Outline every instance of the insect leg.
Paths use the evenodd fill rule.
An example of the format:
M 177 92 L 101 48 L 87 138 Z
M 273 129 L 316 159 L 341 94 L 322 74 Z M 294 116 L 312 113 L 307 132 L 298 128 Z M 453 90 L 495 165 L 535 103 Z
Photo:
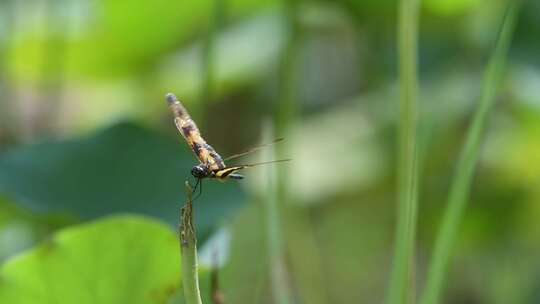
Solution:
M 199 186 L 200 178 L 199 180 L 197 177 L 196 182 L 194 187 L 192 187 L 192 193 L 193 195 Z
M 193 192 L 194 194 L 196 190 L 198 186 L 199 189 L 199 193 L 193 198 L 193 202 L 194 201 L 199 198 L 202 194 L 202 179 L 198 178 L 200 179 L 197 179 L 197 182 L 195 188 L 194 187 Z

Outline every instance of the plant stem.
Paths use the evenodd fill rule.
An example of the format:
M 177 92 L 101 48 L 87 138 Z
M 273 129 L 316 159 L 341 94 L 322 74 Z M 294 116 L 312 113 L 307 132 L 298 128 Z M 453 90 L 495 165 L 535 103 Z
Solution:
M 185 183 L 185 189 L 188 199 L 186 205 L 182 208 L 181 212 L 179 232 L 180 237 L 181 259 L 182 269 L 181 269 L 183 284 L 184 296 L 187 304 L 202 304 L 200 293 L 198 274 L 198 261 L 196 243 L 197 243 L 193 220 L 192 189 L 187 180 Z
M 285 221 L 290 220 L 286 215 L 287 202 L 290 198 L 288 194 L 289 172 L 286 166 L 279 166 L 273 171 L 271 167 L 267 171 L 268 184 L 267 209 L 269 258 L 272 289 L 272 295 L 275 303 L 289 304 L 294 302 L 290 285 L 291 277 L 285 263 L 285 241 L 282 237 L 282 229 Z M 282 1 L 283 20 L 287 30 L 287 40 L 281 58 L 279 71 L 280 75 L 279 87 L 279 103 L 275 113 L 275 121 L 276 133 L 280 136 L 286 136 L 290 134 L 291 126 L 296 116 L 297 98 L 297 71 L 298 33 L 298 0 Z M 277 159 L 284 158 L 289 149 L 285 143 L 276 147 Z M 269 125 L 265 131 L 271 134 Z
M 295 288 L 290 293 L 291 287 L 282 286 L 280 294 L 289 298 L 275 303 L 293 303 L 298 301 L 313 304 L 323 304 L 328 302 L 327 286 L 322 268 L 321 247 L 325 247 L 316 238 L 311 217 L 311 208 L 304 206 L 300 207 L 293 202 L 294 198 L 291 194 L 291 186 L 293 172 L 289 169 L 291 165 L 278 166 L 276 215 L 280 218 L 287 232 L 283 234 L 283 240 L 287 243 L 282 247 L 287 250 L 288 270 L 284 262 L 285 250 L 283 250 L 279 271 L 284 279 L 288 279 Z M 303 39 L 303 33 L 301 21 L 302 1 L 296 0 L 283 1 L 283 14 L 287 32 L 287 39 L 281 60 L 280 99 L 279 109 L 276 116 L 276 130 L 278 137 L 284 136 L 289 139 L 282 144 L 276 146 L 277 154 L 276 159 L 285 159 L 291 156 L 291 146 L 287 144 L 294 141 L 291 130 L 300 110 L 299 78 L 301 50 Z
M 202 45 L 201 68 L 201 83 L 197 111 L 200 117 L 199 121 L 202 122 L 203 129 L 206 129 L 208 122 L 205 116 L 208 111 L 209 105 L 216 97 L 216 68 L 217 64 L 216 55 L 216 47 L 218 38 L 219 30 L 224 24 L 227 6 L 227 0 L 213 0 L 212 5 L 212 14 L 207 33 L 206 34 Z
M 399 8 L 399 32 L 398 36 L 399 58 L 400 106 L 399 137 L 398 182 L 398 209 L 398 222 L 396 226 L 396 237 L 394 253 L 393 267 L 387 303 L 404 303 L 413 302 L 414 295 L 413 276 L 415 245 L 415 235 L 417 212 L 417 144 L 416 134 L 417 130 L 417 92 L 418 88 L 417 73 L 417 56 L 418 0 L 401 0 Z
M 293 303 L 290 296 L 291 291 L 288 283 L 289 281 L 284 259 L 284 243 L 282 237 L 282 225 L 280 213 L 281 213 L 277 195 L 276 168 L 272 166 L 268 166 L 262 170 L 266 187 L 265 204 L 265 210 L 267 226 L 268 251 L 269 257 L 271 288 L 275 303 L 282 303 L 284 304 Z M 263 142 L 270 142 L 273 137 L 272 126 L 270 122 L 263 124 Z M 263 159 L 275 159 L 275 152 L 273 148 L 269 148 L 263 155 Z
M 518 10 L 518 1 L 510 0 L 494 51 L 486 69 L 481 99 L 474 116 L 472 124 L 469 128 L 464 146 L 459 160 L 451 187 L 441 227 L 436 239 L 435 248 L 428 272 L 426 285 L 422 296 L 421 303 L 426 304 L 438 303 L 449 262 L 451 251 L 459 225 L 463 216 L 473 177 L 478 157 L 481 138 L 484 132 L 488 114 L 494 103 L 498 88 L 501 82 L 506 58 L 510 44 Z

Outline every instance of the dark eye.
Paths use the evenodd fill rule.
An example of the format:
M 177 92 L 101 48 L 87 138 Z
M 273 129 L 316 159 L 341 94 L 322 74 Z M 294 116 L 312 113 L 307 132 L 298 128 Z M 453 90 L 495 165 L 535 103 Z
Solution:
M 198 165 L 199 166 L 194 166 L 191 171 L 191 173 L 194 177 L 199 178 L 203 178 L 207 176 L 208 175 L 208 171 L 205 167 Z

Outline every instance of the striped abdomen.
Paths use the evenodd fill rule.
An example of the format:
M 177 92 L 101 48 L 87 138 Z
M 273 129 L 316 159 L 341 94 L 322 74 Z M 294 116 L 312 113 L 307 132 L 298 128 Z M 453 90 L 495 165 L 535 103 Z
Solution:
M 174 121 L 178 130 L 179 130 L 201 163 L 206 165 L 212 171 L 225 168 L 225 164 L 221 157 L 202 137 L 198 128 L 187 111 L 177 98 L 172 94 L 167 94 L 166 97 L 170 108 L 174 115 Z

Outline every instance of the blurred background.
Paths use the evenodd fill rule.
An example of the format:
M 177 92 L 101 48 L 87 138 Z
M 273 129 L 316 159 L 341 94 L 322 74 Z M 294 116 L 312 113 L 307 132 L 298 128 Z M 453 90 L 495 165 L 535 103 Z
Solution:
M 395 217 L 398 94 L 396 40 L 397 1 L 385 0 L 300 1 L 210 0 L 191 1 L 93 0 L 0 0 L 0 263 L 51 238 L 57 231 L 116 214 L 142 214 L 168 224 L 172 232 L 178 222 L 178 211 L 185 199 L 183 184 L 196 160 L 175 128 L 163 95 L 173 91 L 190 111 L 206 139 L 223 157 L 282 136 L 286 141 L 236 162 L 245 163 L 291 157 L 292 162 L 248 170 L 246 180 L 223 183 L 206 180 L 195 210 L 203 265 L 212 264 L 211 251 L 221 255 L 220 283 L 228 303 L 280 303 L 280 297 L 291 298 L 297 303 L 380 303 L 384 298 L 391 266 Z M 496 109 L 492 112 L 466 214 L 453 255 L 444 298 L 444 303 L 540 303 L 540 56 L 540 1 L 529 1 L 522 7 Z M 464 135 L 481 92 L 483 72 L 494 45 L 507 1 L 498 0 L 424 0 L 421 7 L 419 46 L 420 98 L 420 201 L 416 267 L 417 287 L 421 288 Z

